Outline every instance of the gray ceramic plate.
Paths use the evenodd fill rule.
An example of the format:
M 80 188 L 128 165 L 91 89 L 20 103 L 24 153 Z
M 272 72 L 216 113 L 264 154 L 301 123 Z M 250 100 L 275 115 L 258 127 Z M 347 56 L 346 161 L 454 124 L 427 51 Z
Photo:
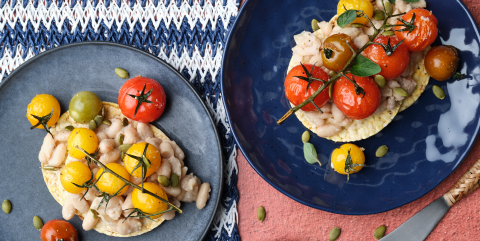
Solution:
M 33 227 L 32 219 L 35 214 L 41 217 L 45 222 L 52 219 L 62 219 L 62 208 L 50 194 L 43 180 L 38 155 L 44 137 L 46 132 L 40 129 L 30 130 L 30 124 L 25 115 L 28 104 L 36 94 L 46 93 L 55 96 L 60 103 L 63 112 L 67 110 L 70 99 L 76 93 L 83 90 L 93 91 L 104 101 L 117 102 L 118 91 L 125 80 L 116 76 L 113 68 L 120 67 L 128 70 L 131 76 L 140 75 L 154 79 L 161 83 L 167 95 L 167 106 L 162 116 L 153 124 L 178 143 L 186 153 L 185 165 L 203 181 L 210 183 L 212 188 L 207 206 L 202 210 L 198 210 L 194 203 L 182 205 L 183 215 L 178 214 L 172 221 L 168 221 L 148 233 L 135 237 L 128 238 L 128 240 L 201 240 L 209 229 L 219 202 L 222 185 L 223 162 L 219 138 L 214 124 L 205 105 L 187 80 L 173 68 L 161 60 L 147 53 L 129 46 L 106 42 L 82 42 L 58 47 L 37 56 L 20 66 L 0 84 L 0 154 L 1 158 L 0 173 L 2 180 L 0 184 L 0 200 L 10 199 L 13 207 L 10 214 L 0 213 L 0 240 L 38 240 L 40 233 Z M 76 216 L 70 222 L 77 228 L 81 240 L 116 240 L 123 239 L 107 236 L 94 231 L 83 232 L 80 219 Z

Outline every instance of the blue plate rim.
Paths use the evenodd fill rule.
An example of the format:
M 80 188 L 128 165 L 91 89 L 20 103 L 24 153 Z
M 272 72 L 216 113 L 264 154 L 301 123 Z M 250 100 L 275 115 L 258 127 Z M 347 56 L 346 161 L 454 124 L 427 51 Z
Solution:
M 370 212 L 344 212 L 344 211 L 326 208 L 322 206 L 315 205 L 296 198 L 268 179 L 253 162 L 248 155 L 241 144 L 231 122 L 230 111 L 226 102 L 225 96 L 222 100 L 225 107 L 228 124 L 230 125 L 234 139 L 243 155 L 252 168 L 270 185 L 283 194 L 297 202 L 316 209 L 333 213 L 345 215 L 366 215 L 382 213 L 402 206 L 412 202 L 426 195 L 441 183 L 454 172 L 463 161 L 470 151 L 478 135 L 480 128 L 480 121 L 477 125 L 474 134 L 476 138 L 472 138 L 466 149 L 466 152 L 460 157 L 461 161 L 453 168 L 451 173 L 443 178 L 435 185 L 431 186 L 425 193 L 397 205 Z M 237 26 L 239 20 L 246 7 L 252 1 L 248 0 L 245 0 L 229 33 L 228 34 L 222 61 L 220 89 L 223 96 L 225 92 L 224 88 L 225 64 L 226 55 L 233 35 L 234 30 Z M 479 28 L 472 15 L 464 3 L 460 0 L 455 0 L 463 9 L 466 13 L 466 15 L 474 27 L 475 33 L 478 39 L 480 40 Z
M 213 213 L 209 219 L 207 228 L 203 232 L 201 236 L 198 240 L 204 240 L 208 232 L 218 211 L 218 207 L 221 199 L 224 187 L 223 178 L 223 171 L 224 159 L 225 159 L 221 142 L 215 123 L 213 120 L 209 110 L 197 92 L 188 80 L 177 70 L 168 63 L 154 55 L 145 51 L 125 44 L 105 41 L 84 41 L 80 42 L 75 42 L 55 47 L 38 54 L 23 63 L 12 71 L 0 84 L 0 89 L 17 73 L 30 64 L 46 55 L 62 49 L 86 45 L 104 45 L 125 48 L 145 55 L 153 59 L 162 64 L 177 75 L 181 79 L 184 81 L 199 101 L 204 109 L 209 119 L 215 134 L 215 137 L 219 151 L 220 161 L 219 170 L 220 168 L 219 183 L 219 190 L 215 199 L 214 209 Z

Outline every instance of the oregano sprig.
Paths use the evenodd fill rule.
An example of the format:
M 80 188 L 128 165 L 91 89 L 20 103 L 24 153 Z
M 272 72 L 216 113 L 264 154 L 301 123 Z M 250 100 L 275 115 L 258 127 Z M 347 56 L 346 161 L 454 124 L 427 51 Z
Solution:
M 40 125 L 42 125 L 47 132 L 48 133 L 53 137 L 53 135 L 50 131 L 50 129 L 47 124 L 48 122 L 51 118 L 53 114 L 54 110 L 54 108 L 52 108 L 52 110 L 49 114 L 40 117 L 36 115 L 30 114 L 31 116 L 38 120 L 38 123 L 30 127 L 31 131 L 32 130 L 36 128 Z
M 354 167 L 360 166 L 364 166 L 364 164 L 353 164 L 353 162 L 350 153 L 351 149 L 349 149 L 347 153 L 347 157 L 346 157 L 344 170 L 347 176 L 347 183 L 349 180 L 349 175 L 352 170 L 354 172 L 351 174 L 355 173 L 355 171 Z

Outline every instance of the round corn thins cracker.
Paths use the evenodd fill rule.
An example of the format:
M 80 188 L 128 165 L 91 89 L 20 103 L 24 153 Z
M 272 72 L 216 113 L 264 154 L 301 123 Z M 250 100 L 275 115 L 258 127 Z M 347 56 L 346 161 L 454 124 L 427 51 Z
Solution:
M 415 67 L 412 77 L 416 82 L 417 84 L 415 89 L 410 96 L 406 97 L 403 101 L 400 108 L 399 112 L 401 112 L 412 105 L 420 96 L 424 91 L 426 87 L 428 84 L 430 77 L 427 72 L 424 63 L 425 59 L 423 58 Z M 427 53 L 430 48 L 430 46 L 424 50 L 425 55 Z
M 62 207 L 68 195 L 68 193 L 63 187 L 60 181 L 60 172 L 65 164 L 62 164 L 57 171 L 45 170 L 42 167 L 42 172 L 44 180 L 51 194 Z M 124 237 L 130 237 L 140 235 L 150 231 L 159 226 L 164 220 L 162 217 L 152 220 L 145 218 L 141 218 L 142 227 L 141 229 L 126 235 L 120 234 L 111 230 L 109 226 L 99 217 L 100 219 L 94 229 L 109 236 Z M 88 129 L 88 124 L 81 124 L 77 123 L 69 116 L 69 112 L 66 112 L 61 115 L 56 125 L 51 128 L 51 131 L 54 136 L 61 131 L 65 130 L 65 126 L 72 125 L 76 128 L 83 127 Z M 103 106 L 105 109 L 105 118 L 110 119 L 117 118 L 121 119 L 125 117 L 121 112 L 117 104 L 109 102 L 103 102 Z M 162 140 L 169 140 L 169 138 L 160 130 L 154 126 L 150 125 L 154 134 L 154 136 Z M 82 214 L 77 211 L 77 215 L 83 220 Z M 66 161 L 69 161 L 73 157 L 68 156 Z M 43 167 L 46 164 L 42 164 Z

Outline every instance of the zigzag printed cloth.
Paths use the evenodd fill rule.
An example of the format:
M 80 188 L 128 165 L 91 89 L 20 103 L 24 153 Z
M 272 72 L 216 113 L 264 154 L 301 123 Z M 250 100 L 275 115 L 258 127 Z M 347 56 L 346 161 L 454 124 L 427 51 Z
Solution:
M 164 60 L 182 73 L 194 86 L 209 108 L 219 130 L 225 154 L 224 173 L 225 185 L 222 202 L 206 240 L 240 240 L 237 229 L 238 217 L 236 206 L 238 199 L 237 182 L 236 147 L 227 122 L 220 89 L 221 78 L 219 72 L 227 36 L 238 12 L 239 0 L 131 0 L 101 1 L 97 0 L 71 1 L 36 0 L 32 1 L 0 0 L 0 55 L 1 81 L 18 66 L 39 53 L 57 46 L 74 42 L 95 40 L 116 42 L 130 45 L 151 53 Z

